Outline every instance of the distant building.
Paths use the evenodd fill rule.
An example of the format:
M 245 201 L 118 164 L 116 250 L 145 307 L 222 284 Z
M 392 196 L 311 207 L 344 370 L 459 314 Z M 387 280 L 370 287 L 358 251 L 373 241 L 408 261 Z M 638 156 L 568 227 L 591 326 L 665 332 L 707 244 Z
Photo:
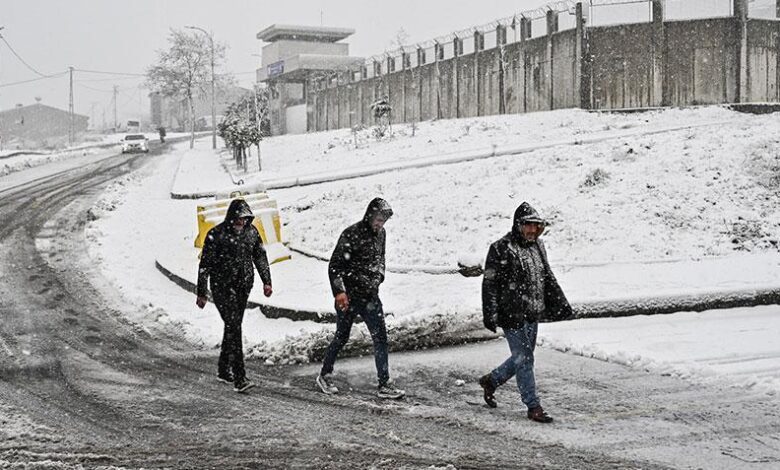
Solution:
M 303 133 L 308 130 L 307 93 L 307 83 L 316 80 L 331 80 L 340 74 L 345 76 L 359 70 L 364 58 L 349 57 L 349 44 L 338 42 L 354 34 L 354 29 L 281 25 L 273 25 L 256 34 L 257 39 L 269 43 L 263 47 L 261 67 L 257 71 L 257 82 L 266 84 L 270 90 L 269 99 L 269 115 L 272 135 Z
M 162 126 L 170 130 L 185 131 L 189 129 L 188 124 L 189 109 L 186 99 L 176 99 L 166 98 L 157 92 L 149 95 L 150 100 L 151 122 L 154 129 Z M 223 89 L 217 89 L 215 103 L 217 124 L 229 105 L 252 93 L 250 89 L 234 86 Z M 194 99 L 195 125 L 196 130 L 211 129 L 211 96 L 210 92 L 203 96 L 198 96 Z
M 38 146 L 53 145 L 68 137 L 70 129 L 70 115 L 67 111 L 37 103 L 29 106 L 18 106 L 10 110 L 0 111 L 0 137 L 3 141 L 3 146 L 12 145 L 14 141 L 27 146 L 33 145 Z M 88 127 L 89 117 L 81 115 L 73 114 L 73 129 L 75 133 L 85 132 Z

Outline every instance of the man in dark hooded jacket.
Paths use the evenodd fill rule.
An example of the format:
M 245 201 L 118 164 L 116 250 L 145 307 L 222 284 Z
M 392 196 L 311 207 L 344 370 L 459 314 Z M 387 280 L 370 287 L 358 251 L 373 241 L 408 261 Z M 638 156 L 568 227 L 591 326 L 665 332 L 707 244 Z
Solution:
M 197 291 L 197 304 L 201 309 L 206 305 L 209 281 L 214 302 L 224 323 L 224 332 L 218 364 L 218 380 L 227 383 L 233 383 L 235 392 L 244 392 L 255 385 L 246 379 L 242 341 L 242 322 L 249 295 L 254 283 L 254 269 L 256 268 L 264 285 L 264 295 L 269 298 L 273 293 L 269 265 L 262 241 L 256 228 L 251 224 L 254 217 L 248 204 L 243 199 L 234 199 L 230 204 L 224 221 L 213 228 L 207 234 L 203 248 L 199 267 Z
M 480 378 L 479 382 L 483 389 L 485 402 L 491 407 L 498 406 L 494 395 L 496 388 L 515 376 L 522 400 L 528 409 L 527 417 L 534 421 L 547 423 L 553 420 L 543 409 L 536 393 L 534 371 L 534 352 L 539 320 L 559 320 L 572 318 L 573 312 L 550 267 L 543 242 L 539 238 L 547 224 L 527 202 L 523 202 L 515 212 L 512 231 L 491 245 L 486 259 L 482 290 L 483 321 L 486 328 L 496 333 L 496 327 L 501 327 L 509 344 L 511 356 L 491 373 Z
M 332 292 L 335 298 L 337 317 L 337 331 L 326 353 L 321 371 L 315 381 L 325 394 L 338 394 L 338 388 L 332 384 L 330 377 L 338 354 L 348 340 L 355 317 L 360 315 L 368 328 L 374 345 L 374 354 L 378 377 L 378 388 L 377 395 L 381 398 L 401 398 L 405 391 L 397 389 L 389 383 L 387 335 L 383 309 L 378 294 L 380 284 L 385 280 L 385 247 L 386 233 L 383 225 L 392 216 L 393 212 L 389 204 L 381 198 L 375 198 L 370 203 L 362 220 L 348 227 L 342 232 L 329 262 L 329 275 Z

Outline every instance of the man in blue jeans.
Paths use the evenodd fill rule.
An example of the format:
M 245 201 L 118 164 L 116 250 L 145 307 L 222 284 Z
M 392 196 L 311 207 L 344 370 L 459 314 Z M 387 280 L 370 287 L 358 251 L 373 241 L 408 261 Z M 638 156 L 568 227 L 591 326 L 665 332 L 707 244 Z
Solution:
M 384 224 L 393 214 L 392 209 L 386 201 L 380 198 L 374 198 L 370 203 L 362 220 L 345 229 L 340 236 L 329 263 L 329 276 L 337 314 L 337 328 L 335 336 L 329 346 L 324 359 L 321 372 L 316 379 L 316 383 L 325 394 L 338 394 L 338 388 L 332 383 L 331 376 L 337 356 L 348 340 L 356 316 L 360 315 L 364 321 L 372 338 L 378 378 L 377 397 L 395 399 L 404 397 L 405 392 L 391 385 L 389 378 L 387 337 L 383 308 L 378 293 L 380 284 L 384 281 L 385 265 L 385 245 L 386 235 Z
M 482 290 L 483 321 L 486 328 L 494 332 L 501 326 L 510 349 L 511 356 L 493 371 L 479 379 L 485 402 L 493 409 L 498 405 L 494 394 L 497 388 L 515 376 L 522 401 L 527 406 L 527 419 L 548 424 L 554 420 L 544 410 L 537 395 L 534 372 L 534 355 L 539 319 L 558 320 L 572 318 L 573 312 L 567 300 L 550 268 L 543 242 L 539 238 L 547 224 L 527 202 L 523 202 L 515 212 L 512 231 L 491 245 L 486 259 Z

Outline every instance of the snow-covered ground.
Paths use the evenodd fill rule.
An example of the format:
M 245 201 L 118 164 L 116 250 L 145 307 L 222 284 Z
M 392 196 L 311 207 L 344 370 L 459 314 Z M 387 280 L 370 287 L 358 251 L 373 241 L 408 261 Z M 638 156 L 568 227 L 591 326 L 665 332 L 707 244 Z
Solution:
M 97 147 L 74 149 L 49 153 L 20 153 L 22 154 L 9 153 L 10 156 L 0 159 L 0 176 L 4 176 L 19 171 L 38 166 L 58 161 L 72 158 L 77 156 L 94 155 L 102 152 L 103 150 Z
M 191 341 L 211 348 L 221 342 L 221 319 L 212 303 L 200 311 L 195 305 L 195 296 L 187 293 L 171 282 L 155 268 L 155 260 L 160 251 L 151 248 L 155 246 L 163 250 L 191 249 L 191 241 L 170 239 L 180 232 L 169 228 L 177 226 L 187 226 L 197 231 L 193 201 L 177 201 L 170 198 L 172 180 L 181 159 L 190 156 L 189 144 L 185 142 L 174 145 L 173 151 L 142 169 L 112 184 L 91 211 L 92 222 L 86 227 L 90 256 L 98 262 L 103 274 L 128 302 L 140 308 L 144 314 L 134 320 L 156 327 L 175 328 Z M 249 344 L 280 339 L 289 334 L 320 329 L 322 325 L 306 322 L 293 322 L 286 319 L 268 320 L 256 309 L 245 314 L 244 329 Z M 209 139 L 196 140 L 196 151 L 210 147 Z
M 553 223 L 545 237 L 558 276 L 573 301 L 643 295 L 692 293 L 725 288 L 775 287 L 779 284 L 777 251 L 778 215 L 773 203 L 777 188 L 778 116 L 746 116 L 715 107 L 627 116 L 588 114 L 577 111 L 567 120 L 562 112 L 474 119 L 466 140 L 477 146 L 493 141 L 511 143 L 518 139 L 515 130 L 536 130 L 533 139 L 544 143 L 546 128 L 554 139 L 591 131 L 587 124 L 620 128 L 653 123 L 734 122 L 664 134 L 541 150 L 523 155 L 381 174 L 365 178 L 271 192 L 283 207 L 286 234 L 295 244 L 327 254 L 341 229 L 361 216 L 366 204 L 375 194 L 387 197 L 397 213 L 388 225 L 388 254 L 390 263 L 451 265 L 462 256 L 481 258 L 488 243 L 508 231 L 513 210 L 523 199 L 533 202 Z M 162 253 L 185 252 L 194 259 L 191 241 L 195 231 L 195 201 L 175 201 L 168 198 L 177 168 L 197 168 L 176 181 L 220 186 L 227 180 L 204 138 L 194 153 L 179 145 L 176 152 L 107 192 L 89 228 L 92 254 L 131 302 L 146 306 L 148 322 L 178 324 L 189 336 L 209 345 L 218 343 L 222 325 L 213 307 L 198 312 L 192 295 L 172 285 L 154 269 L 155 254 L 147 240 L 157 240 Z M 728 377 L 740 385 L 759 384 L 771 391 L 777 391 L 780 363 L 774 343 L 780 321 L 777 307 L 722 312 L 566 322 L 541 328 L 542 345 L 693 377 Z M 444 150 L 443 141 L 461 139 L 464 120 L 420 124 L 415 136 L 398 137 L 351 150 L 346 142 L 340 151 L 318 154 L 314 142 L 336 140 L 344 131 L 269 139 L 263 145 L 264 164 L 271 174 L 276 160 L 287 174 L 363 164 L 370 158 L 387 161 Z M 479 313 L 479 280 L 450 276 L 389 274 L 383 290 L 387 310 L 395 313 L 390 325 L 405 325 L 444 314 L 448 322 L 472 318 Z M 264 358 L 292 343 L 300 350 L 320 345 L 333 326 L 265 319 L 259 312 L 249 312 L 245 326 L 246 346 Z M 293 297 L 303 308 L 330 307 L 323 262 L 298 258 L 272 267 L 276 294 L 270 302 Z M 438 143 L 417 142 L 426 127 Z M 732 358 L 741 367 L 721 367 Z M 471 134 L 484 127 L 485 133 L 472 139 Z M 399 153 L 403 141 L 411 150 Z
M 374 126 L 354 133 L 347 129 L 301 135 L 278 136 L 261 142 L 262 164 L 262 180 L 272 180 L 348 169 L 358 166 L 395 162 L 481 150 L 510 145 L 529 145 L 571 140 L 631 131 L 639 132 L 668 127 L 678 127 L 698 123 L 727 121 L 741 118 L 730 111 L 716 106 L 696 109 L 672 110 L 661 113 L 643 113 L 627 115 L 596 113 L 573 109 L 522 115 L 508 115 L 421 122 L 416 124 L 416 130 L 409 124 L 394 124 L 384 137 L 376 139 Z M 250 173 L 257 170 L 256 153 L 249 160 Z
M 683 312 L 671 315 L 638 316 L 625 318 L 593 319 L 547 324 L 541 327 L 539 341 L 540 345 L 562 351 L 626 365 L 631 367 L 705 381 L 729 379 L 733 383 L 766 391 L 774 396 L 780 392 L 780 306 L 773 305 L 741 309 L 708 311 L 699 313 Z
M 483 257 L 489 243 L 509 231 L 513 210 L 526 199 L 552 223 L 544 236 L 552 259 L 559 263 L 591 263 L 638 260 L 689 259 L 725 255 L 739 251 L 777 251 L 780 234 L 780 213 L 775 199 L 779 190 L 780 116 L 733 116 L 739 123 L 580 146 L 565 146 L 519 155 L 377 175 L 364 178 L 278 191 L 276 197 L 284 207 L 283 214 L 291 244 L 318 252 L 329 253 L 341 228 L 358 219 L 372 196 L 383 196 L 394 207 L 395 215 L 388 228 L 388 263 L 452 266 L 461 258 Z
M 228 151 L 223 149 L 216 154 L 210 145 L 206 147 L 201 139 L 192 150 L 188 150 L 186 159 L 181 160 L 170 188 L 170 195 L 176 198 L 184 197 L 191 198 L 206 194 L 214 194 L 215 190 L 233 186 L 233 181 L 229 173 L 225 171 L 222 162 L 226 160 Z M 220 138 L 219 143 L 220 149 L 224 144 Z

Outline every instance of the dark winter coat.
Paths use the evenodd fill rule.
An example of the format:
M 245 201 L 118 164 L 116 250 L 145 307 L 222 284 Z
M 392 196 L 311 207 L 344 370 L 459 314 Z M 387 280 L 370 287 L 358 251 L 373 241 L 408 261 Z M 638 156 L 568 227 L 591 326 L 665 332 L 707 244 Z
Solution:
M 370 298 L 377 295 L 380 284 L 385 280 L 385 248 L 386 234 L 384 227 L 375 233 L 371 227 L 371 223 L 375 216 L 380 214 L 389 219 L 392 215 L 392 209 L 386 201 L 380 198 L 375 198 L 370 203 L 362 220 L 350 226 L 343 231 L 339 239 L 329 262 L 329 275 L 332 291 L 334 296 L 345 291 L 348 296 L 355 298 Z
M 224 221 L 211 229 L 206 236 L 199 266 L 197 296 L 207 296 L 207 285 L 209 281 L 214 299 L 232 297 L 237 293 L 248 295 L 253 286 L 255 267 L 265 285 L 271 285 L 271 275 L 266 253 L 257 229 L 250 223 L 254 217 L 248 204 L 242 198 L 231 201 Z M 234 220 L 240 218 L 250 218 L 242 233 L 236 233 L 232 226 Z
M 483 320 L 486 327 L 493 329 L 497 326 L 507 329 L 517 329 L 527 322 L 531 323 L 543 320 L 553 321 L 567 319 L 574 314 L 550 267 L 543 242 L 539 239 L 533 242 L 526 241 L 521 235 L 520 228 L 523 223 L 544 223 L 544 219 L 525 201 L 515 212 L 512 231 L 491 245 L 487 257 L 482 287 Z M 528 292 L 533 274 L 530 270 L 532 266 L 532 257 L 537 255 L 531 250 L 538 250 L 542 266 L 541 270 L 544 308 L 540 314 L 528 303 L 533 294 Z

